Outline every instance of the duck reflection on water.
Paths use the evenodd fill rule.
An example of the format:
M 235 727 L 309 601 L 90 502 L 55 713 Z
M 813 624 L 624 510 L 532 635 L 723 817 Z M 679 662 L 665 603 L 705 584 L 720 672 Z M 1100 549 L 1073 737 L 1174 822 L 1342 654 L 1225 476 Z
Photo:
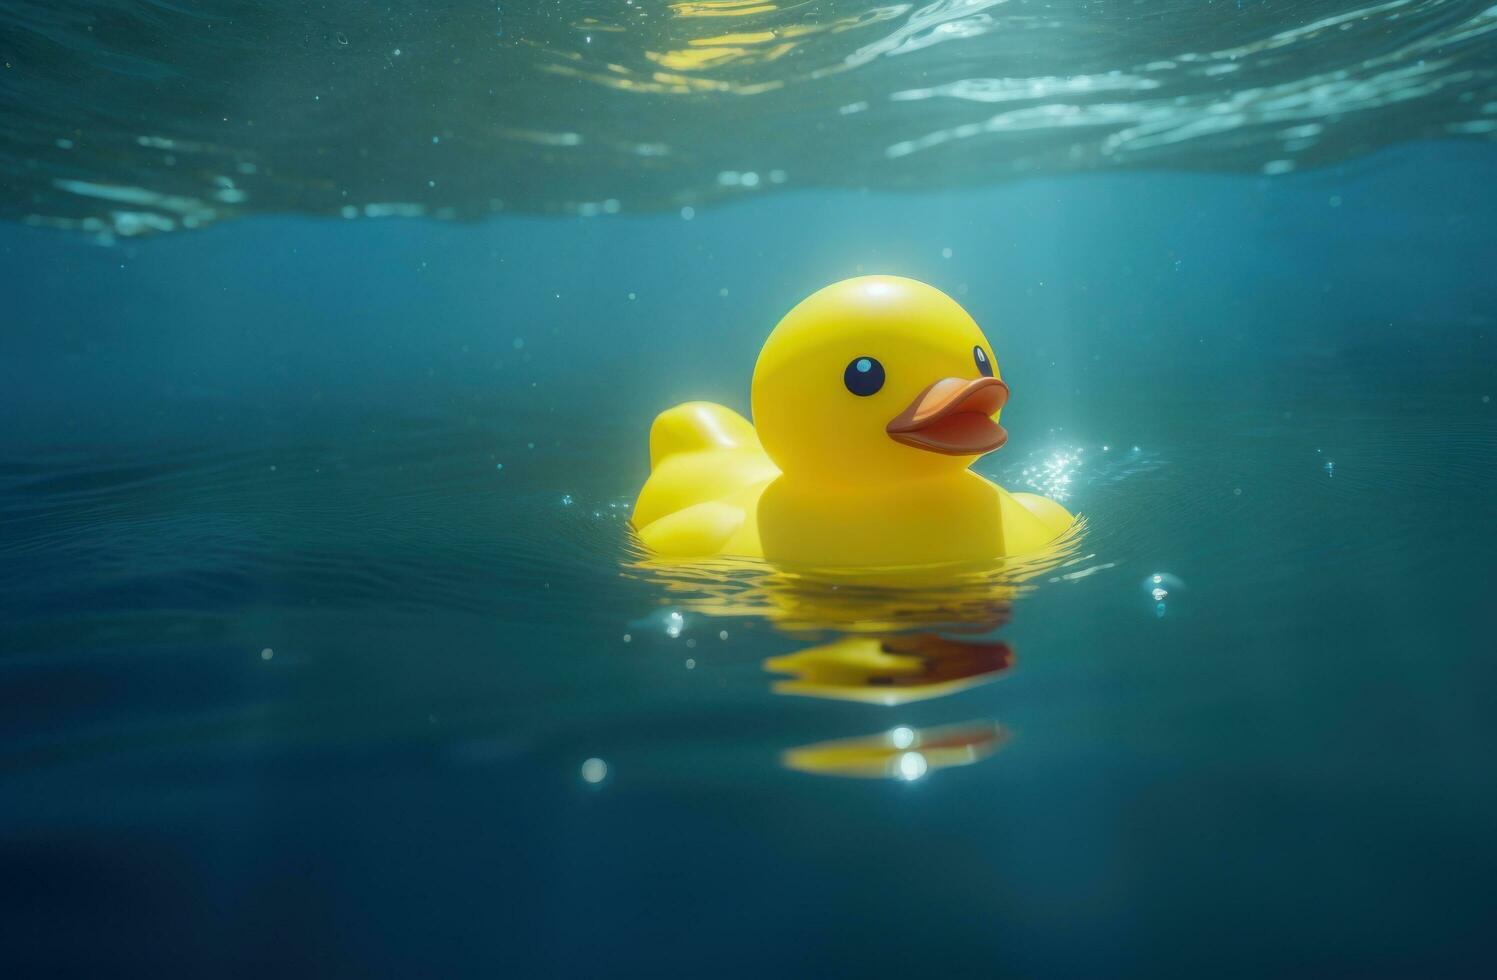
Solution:
M 775 693 L 860 702 L 890 707 L 940 698 L 995 680 L 1013 665 L 1013 652 L 1001 641 L 954 639 L 931 633 L 878 636 L 847 636 L 791 654 L 765 660 L 765 670 L 789 676 L 772 684 Z M 822 775 L 914 781 L 936 770 L 975 763 L 995 753 L 1009 738 L 1005 729 L 994 721 L 982 720 L 922 729 L 904 725 L 866 736 L 821 742 L 784 751 L 781 764 L 792 770 Z
M 892 706 L 943 697 L 994 680 L 1013 665 L 1013 650 L 1004 642 L 951 639 L 932 633 L 880 636 L 847 636 L 791 654 L 764 660 L 765 670 L 790 677 L 775 682 L 772 689 L 779 694 L 811 696 Z
M 791 749 L 782 753 L 781 762 L 788 769 L 812 774 L 859 778 L 890 779 L 912 782 L 936 770 L 973 764 L 990 756 L 1005 744 L 1010 736 L 1001 725 L 987 720 L 920 729 L 903 726 L 873 735 L 828 741 Z
M 696 614 L 759 621 L 808 645 L 762 661 L 765 671 L 776 676 L 771 688 L 776 694 L 860 703 L 883 709 L 944 698 L 1001 679 L 1016 663 L 1012 646 L 993 635 L 1010 623 L 1016 603 L 1040 574 L 1078 561 L 1080 528 L 1044 554 L 999 565 L 845 571 L 788 569 L 760 561 L 721 560 L 689 563 L 658 563 L 645 556 L 630 571 L 664 588 L 673 606 Z M 923 728 L 897 724 L 866 735 L 797 746 L 783 751 L 780 763 L 789 770 L 820 775 L 914 781 L 942 769 L 973 764 L 993 755 L 1009 741 L 1009 731 L 992 719 L 979 719 Z

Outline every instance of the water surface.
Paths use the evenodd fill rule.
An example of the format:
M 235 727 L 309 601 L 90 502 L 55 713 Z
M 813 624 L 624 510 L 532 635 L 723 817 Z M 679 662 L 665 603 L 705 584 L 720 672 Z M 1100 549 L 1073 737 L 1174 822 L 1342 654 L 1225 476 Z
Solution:
M 702 207 L 797 188 L 930 189 L 1049 174 L 1149 167 L 1282 174 L 1350 158 L 1413 138 L 1490 142 L 1497 133 L 1497 11 L 1484 0 L 933 0 L 913 3 L 860 0 L 536 0 L 514 3 L 441 0 L 416 8 L 341 0 L 314 4 L 233 0 L 10 0 L 0 12 L 0 170 L 15 191 L 0 198 L 0 216 L 82 231 L 104 240 L 199 227 L 245 214 L 300 212 L 354 219 L 395 216 L 476 217 L 502 210 L 596 215 Z

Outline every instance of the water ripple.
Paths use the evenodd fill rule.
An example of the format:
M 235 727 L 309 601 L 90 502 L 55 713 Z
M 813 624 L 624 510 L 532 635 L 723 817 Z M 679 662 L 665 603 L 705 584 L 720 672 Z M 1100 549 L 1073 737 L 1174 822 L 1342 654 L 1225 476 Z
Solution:
M 592 218 L 649 210 L 676 210 L 789 187 L 962 185 L 1028 175 L 1125 167 L 1223 169 L 1281 175 L 1415 138 L 1493 139 L 1497 131 L 1497 8 L 1479 0 L 1319 0 L 1299 4 L 1047 3 L 1036 0 L 942 0 L 921 4 L 573 0 L 521 9 L 463 2 L 430 19 L 342 0 L 315 6 L 211 0 L 197 4 L 17 0 L 0 9 L 0 174 L 14 190 L 0 202 L 0 216 L 90 233 L 100 240 L 193 228 L 247 213 L 295 211 L 354 219 L 412 216 L 461 218 L 508 210 L 562 212 Z

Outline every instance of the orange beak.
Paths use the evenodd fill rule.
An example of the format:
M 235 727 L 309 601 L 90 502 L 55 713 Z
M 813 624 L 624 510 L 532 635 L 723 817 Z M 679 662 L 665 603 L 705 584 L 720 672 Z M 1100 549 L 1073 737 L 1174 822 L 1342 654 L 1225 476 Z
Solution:
M 999 448 L 1007 442 L 1007 433 L 992 417 L 1008 402 L 1009 388 L 1002 380 L 988 376 L 975 379 L 945 378 L 930 385 L 902 412 L 887 424 L 886 431 L 895 441 L 917 448 L 949 455 L 980 455 Z

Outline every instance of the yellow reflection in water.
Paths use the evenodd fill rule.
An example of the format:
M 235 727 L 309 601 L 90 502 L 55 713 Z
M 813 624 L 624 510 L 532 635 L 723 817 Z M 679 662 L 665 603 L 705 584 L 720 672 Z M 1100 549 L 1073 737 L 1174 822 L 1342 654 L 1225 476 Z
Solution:
M 643 18 L 644 9 L 630 5 L 614 8 L 611 14 L 596 13 L 571 22 L 575 46 L 522 38 L 518 41 L 546 58 L 561 59 L 539 65 L 539 71 L 595 83 L 618 91 L 656 95 L 714 94 L 755 96 L 848 68 L 837 53 L 812 54 L 803 45 L 898 16 L 907 10 L 899 4 L 816 21 L 827 12 L 807 3 L 778 4 L 754 0 L 698 0 L 670 4 L 671 19 Z M 801 52 L 801 70 L 790 75 L 768 68 L 795 50 Z M 724 31 L 715 18 L 757 18 L 747 29 Z M 594 44 L 607 34 L 613 37 L 609 45 Z
M 777 693 L 854 701 L 892 706 L 947 696 L 997 678 L 1013 665 L 1013 653 L 1003 642 L 973 642 L 951 639 L 932 634 L 912 634 L 882 637 L 844 636 L 830 643 L 764 661 L 765 670 L 778 674 L 791 675 L 791 679 L 777 681 L 772 688 Z
M 666 68 L 678 71 L 696 71 L 723 66 L 733 61 L 746 64 L 777 60 L 795 47 L 794 42 L 786 42 L 770 48 L 753 50 L 742 47 L 694 47 L 664 52 L 646 51 L 646 57 Z M 745 86 L 733 86 L 741 90 Z
M 726 62 L 735 60 L 747 54 L 747 49 L 740 47 L 706 47 L 662 52 L 646 51 L 646 57 L 665 68 L 675 71 L 695 71 L 722 65 Z
M 789 655 L 766 659 L 764 669 L 792 677 L 774 683 L 774 692 L 890 706 L 944 697 L 995 679 L 1011 668 L 1014 655 L 1006 643 L 966 641 L 929 634 L 907 634 L 881 637 L 848 636 Z M 914 781 L 934 770 L 976 762 L 996 751 L 1008 737 L 997 723 L 985 722 L 929 729 L 901 726 L 879 735 L 819 743 L 783 752 L 782 764 L 791 769 L 818 774 Z
M 678 17 L 738 17 L 770 12 L 779 8 L 776 4 L 757 0 L 691 0 L 691 2 L 680 2 L 671 4 L 670 8 Z
M 914 781 L 936 770 L 972 764 L 991 755 L 1007 741 L 1009 735 L 1002 726 L 992 722 L 983 721 L 923 729 L 899 727 L 875 735 L 822 742 L 786 751 L 782 756 L 784 766 L 792 770 L 821 775 Z
M 888 707 L 945 697 L 1000 678 L 1015 662 L 1007 643 L 981 637 L 1009 623 L 1015 602 L 1039 576 L 1088 562 L 1096 556 L 1079 554 L 1086 523 L 1080 521 L 1042 553 L 979 566 L 931 566 L 877 569 L 788 568 L 753 559 L 721 558 L 683 562 L 656 560 L 637 544 L 624 572 L 662 587 L 672 608 L 712 616 L 756 619 L 812 643 L 806 649 L 764 660 L 765 671 L 779 675 L 772 688 L 777 694 L 816 697 Z M 878 735 L 825 742 L 785 750 L 780 760 L 787 769 L 816 774 L 915 781 L 938 769 L 974 763 L 998 751 L 1009 736 L 996 722 L 983 721 L 923 729 L 901 726 Z
M 777 37 L 776 32 L 770 31 L 760 31 L 760 32 L 728 34 L 705 38 L 692 39 L 689 45 L 707 47 L 733 45 L 745 45 L 760 44 L 773 40 Z

